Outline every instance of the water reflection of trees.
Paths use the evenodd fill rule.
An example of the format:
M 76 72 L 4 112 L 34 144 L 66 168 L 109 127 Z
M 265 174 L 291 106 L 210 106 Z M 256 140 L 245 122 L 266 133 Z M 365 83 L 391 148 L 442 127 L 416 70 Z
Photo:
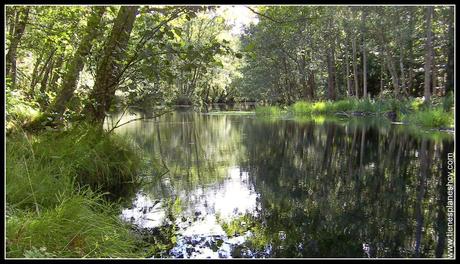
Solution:
M 447 172 L 441 161 L 453 147 L 451 141 L 436 142 L 411 136 L 398 129 L 389 128 L 383 134 L 376 127 L 352 122 L 347 125 L 327 124 L 320 126 L 309 123 L 300 124 L 292 121 L 276 121 L 272 122 L 257 122 L 245 128 L 247 135 L 243 141 L 248 157 L 245 166 L 257 191 L 261 194 L 261 217 L 257 221 L 264 223 L 263 236 L 274 244 L 273 257 L 365 257 L 362 247 L 364 242 L 370 246 L 370 255 L 374 257 L 441 257 L 444 252 L 446 226 L 445 201 L 445 185 Z M 286 231 L 286 239 L 282 241 L 278 238 L 279 231 Z
M 155 160 L 160 161 L 161 165 L 169 170 L 168 174 L 149 185 L 144 186 L 146 193 L 154 193 L 156 197 L 168 197 L 181 196 L 185 205 L 188 201 L 187 192 L 213 184 L 218 186 L 228 175 L 228 168 L 237 165 L 240 159 L 244 158 L 244 149 L 241 145 L 241 120 L 234 116 L 218 116 L 204 115 L 188 111 L 177 111 L 157 119 L 131 123 L 118 129 L 116 133 L 129 135 Z
M 446 215 L 447 152 L 453 152 L 453 142 L 451 138 L 426 137 L 420 133 L 409 132 L 403 127 L 394 127 L 389 124 L 353 121 L 345 123 L 330 123 L 318 124 L 288 120 L 256 120 L 240 116 L 205 115 L 189 112 L 175 112 L 152 121 L 134 122 L 117 129 L 117 133 L 129 135 L 148 153 L 157 160 L 162 160 L 169 171 L 159 182 L 143 187 L 144 191 L 159 197 L 169 197 L 180 196 L 184 204 L 204 203 L 203 197 L 191 197 L 189 193 L 201 188 L 213 188 L 217 191 L 227 175 L 229 167 L 238 166 L 249 173 L 250 183 L 260 195 L 255 231 L 260 245 L 273 244 L 272 257 L 403 257 L 445 257 L 447 224 Z M 286 232 L 286 238 L 282 241 L 279 236 L 280 231 Z M 363 252 L 363 244 L 369 245 L 369 252 Z

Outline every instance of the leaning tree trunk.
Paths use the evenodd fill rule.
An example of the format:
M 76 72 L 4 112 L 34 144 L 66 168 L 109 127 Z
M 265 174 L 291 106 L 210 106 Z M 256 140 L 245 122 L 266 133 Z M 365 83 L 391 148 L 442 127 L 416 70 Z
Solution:
M 87 22 L 86 32 L 74 56 L 67 66 L 66 72 L 62 80 L 62 87 L 50 110 L 60 117 L 64 112 L 67 104 L 73 96 L 74 92 L 76 88 L 79 75 L 83 68 L 86 60 L 92 48 L 92 41 L 98 36 L 98 29 L 106 7 L 97 6 L 92 8 L 90 16 Z
M 24 32 L 28 20 L 29 12 L 29 7 L 23 7 L 16 15 L 17 17 L 15 23 L 13 33 L 11 37 L 10 45 L 8 51 L 6 55 L 6 71 L 5 76 L 11 79 L 11 88 L 14 89 L 16 82 L 16 69 L 17 49 Z
M 30 88 L 28 93 L 30 98 L 32 98 L 34 94 L 34 89 L 37 82 L 38 75 L 39 71 L 39 67 L 41 63 L 44 56 L 45 52 L 42 51 L 39 56 L 36 60 L 33 70 L 31 79 Z
M 86 109 L 89 121 L 96 123 L 103 124 L 105 116 L 105 112 L 109 110 L 115 94 L 121 75 L 123 72 L 123 60 L 124 60 L 128 43 L 138 10 L 139 6 L 122 6 L 119 11 L 110 35 L 106 44 L 102 58 L 96 72 L 96 79 L 94 87 L 90 96 L 90 103 L 88 104 Z
M 54 65 L 54 58 L 53 56 L 47 65 L 46 65 L 42 80 L 41 79 L 40 86 L 40 91 L 42 94 L 46 92 L 47 88 L 47 86 L 50 74 L 52 69 L 53 69 Z
M 428 103 L 430 102 L 431 92 L 430 93 L 431 83 L 431 74 L 432 52 L 432 42 L 431 44 L 432 36 L 431 23 L 431 19 L 433 12 L 433 8 L 432 6 L 428 6 L 426 10 L 426 20 L 427 18 L 426 27 L 426 32 L 427 36 L 425 46 L 425 64 L 424 68 L 425 72 L 424 85 L 424 101 Z
M 54 68 L 52 72 L 52 75 L 50 79 L 49 88 L 53 90 L 54 91 L 56 91 L 57 85 L 58 80 L 61 74 L 61 71 L 64 60 L 65 55 L 63 52 L 58 58 L 54 66 Z
M 37 65 L 36 65 L 38 74 L 35 72 L 35 68 L 34 70 L 32 78 L 31 85 L 29 93 L 31 98 L 34 96 L 35 92 L 35 87 L 40 81 L 40 85 L 44 77 L 48 68 L 49 68 L 49 65 L 51 62 L 57 49 L 53 48 L 47 56 L 47 58 L 39 72 L 38 71 L 38 65 Z M 41 55 L 39 59 L 43 57 Z M 41 62 L 37 61 L 37 64 Z M 40 89 L 41 91 L 44 89 Z

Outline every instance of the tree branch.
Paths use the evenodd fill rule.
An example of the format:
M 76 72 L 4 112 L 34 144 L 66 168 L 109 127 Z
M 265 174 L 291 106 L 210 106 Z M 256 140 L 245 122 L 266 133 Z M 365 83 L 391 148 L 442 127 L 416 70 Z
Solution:
M 127 124 L 135 121 L 142 120 L 154 119 L 168 113 L 172 112 L 172 110 L 168 110 L 168 111 L 163 112 L 148 118 L 143 117 L 137 118 L 132 119 L 119 125 L 116 125 L 110 129 L 107 133 L 110 133 L 115 130 L 115 129 Z

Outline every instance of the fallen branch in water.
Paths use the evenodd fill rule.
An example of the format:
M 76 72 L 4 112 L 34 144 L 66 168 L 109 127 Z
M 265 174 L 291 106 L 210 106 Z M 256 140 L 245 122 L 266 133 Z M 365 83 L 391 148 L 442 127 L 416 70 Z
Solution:
M 107 133 L 110 133 L 115 130 L 115 129 L 127 124 L 135 121 L 142 120 L 154 119 L 168 113 L 172 112 L 172 110 L 168 110 L 158 114 L 151 117 L 145 117 L 135 118 L 123 123 L 119 125 L 118 124 L 121 119 L 117 122 L 115 126 L 110 129 Z

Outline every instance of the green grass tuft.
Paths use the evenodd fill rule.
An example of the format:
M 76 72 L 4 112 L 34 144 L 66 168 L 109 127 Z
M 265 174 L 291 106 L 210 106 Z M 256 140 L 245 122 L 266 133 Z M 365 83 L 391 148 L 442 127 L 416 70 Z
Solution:
M 115 198 L 129 186 L 128 182 L 137 181 L 137 173 L 142 161 L 133 144 L 125 139 L 88 126 L 82 125 L 63 132 L 46 131 L 33 135 L 15 133 L 7 137 L 6 148 L 6 194 L 7 214 L 6 225 L 8 257 L 140 257 L 141 253 L 135 253 L 135 243 L 139 242 L 130 231 L 130 227 L 122 223 L 114 206 L 105 198 Z M 105 195 L 105 191 L 110 191 L 112 196 Z
M 65 257 L 72 258 L 95 257 L 140 257 L 136 254 L 136 239 L 127 225 L 117 218 L 116 210 L 102 199 L 89 191 L 76 193 L 63 198 L 55 207 L 49 208 L 40 213 L 26 211 L 8 216 L 6 226 L 6 236 L 7 256 L 12 258 L 23 257 Z
M 417 126 L 428 128 L 444 128 L 453 126 L 453 110 L 454 108 L 452 95 L 444 98 L 439 98 L 433 99 L 432 105 L 425 104 L 421 98 L 403 99 L 388 98 L 376 100 L 349 98 L 336 101 L 324 101 L 312 102 L 300 101 L 295 103 L 289 107 L 289 111 L 296 116 L 333 115 L 337 113 L 342 113 L 351 114 L 355 112 L 380 116 L 386 116 L 390 112 L 394 112 L 397 120 L 408 122 Z M 271 112 L 269 106 L 259 110 L 262 114 L 270 115 Z
M 445 112 L 442 108 L 435 108 L 433 109 L 429 109 L 417 112 L 404 116 L 403 119 L 405 121 L 422 127 L 433 128 L 449 128 L 454 126 L 454 117 L 453 113 L 449 112 Z
M 256 115 L 261 116 L 280 116 L 283 112 L 283 111 L 280 107 L 274 106 L 257 106 L 255 110 Z

